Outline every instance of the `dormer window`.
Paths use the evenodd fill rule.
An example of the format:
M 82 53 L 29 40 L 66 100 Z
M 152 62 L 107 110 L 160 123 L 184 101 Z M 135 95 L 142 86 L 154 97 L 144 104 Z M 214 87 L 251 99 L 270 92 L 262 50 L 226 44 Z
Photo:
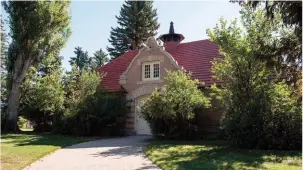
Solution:
M 158 62 L 146 62 L 142 64 L 142 79 L 145 80 L 159 80 L 160 78 L 160 62 L 156 61 Z

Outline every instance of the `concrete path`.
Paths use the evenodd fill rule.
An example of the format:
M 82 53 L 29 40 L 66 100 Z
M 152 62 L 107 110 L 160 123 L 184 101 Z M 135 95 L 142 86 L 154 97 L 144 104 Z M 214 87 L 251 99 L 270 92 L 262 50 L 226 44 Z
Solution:
M 161 169 L 155 165 L 144 155 L 143 151 L 143 147 L 148 144 L 151 137 L 145 136 L 129 136 L 129 137 L 106 139 L 98 140 L 82 143 L 58 150 L 51 154 L 33 163 L 24 169 L 26 170 L 157 170 Z

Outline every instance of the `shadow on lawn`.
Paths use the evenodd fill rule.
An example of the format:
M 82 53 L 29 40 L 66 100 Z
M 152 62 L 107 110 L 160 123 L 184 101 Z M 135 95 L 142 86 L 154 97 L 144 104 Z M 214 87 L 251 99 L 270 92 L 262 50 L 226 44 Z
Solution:
M 150 154 L 150 151 L 154 149 L 157 150 L 159 155 L 155 155 L 151 156 L 151 157 L 155 163 L 159 164 L 165 169 L 173 169 L 169 167 L 173 167 L 176 169 L 196 170 L 201 169 L 226 169 L 230 170 L 243 169 L 268 169 L 262 165 L 264 162 L 273 163 L 281 163 L 301 167 L 301 155 L 302 155 L 300 151 L 274 151 L 254 150 L 236 149 L 229 146 L 225 144 L 212 144 L 207 141 L 207 143 L 199 143 L 189 144 L 195 148 L 193 149 L 186 149 L 186 145 L 190 143 L 180 143 L 176 142 L 165 144 L 158 144 L 149 146 L 147 154 Z M 286 159 L 290 157 L 296 157 L 299 159 L 296 161 L 290 161 Z M 182 146 L 183 148 L 181 152 Z
M 14 134 L 8 133 L 10 134 L 5 134 L 5 133 L 1 135 L 1 143 L 13 144 L 17 146 L 40 145 L 57 146 L 63 147 L 68 146 L 73 144 L 90 140 L 96 138 L 80 137 L 66 136 L 53 134 L 47 133 L 24 132 L 23 132 L 18 133 Z
M 53 134 L 46 133 L 24 132 L 13 134 L 1 134 L 2 143 L 13 144 L 17 146 L 40 145 L 47 145 L 64 147 L 67 146 L 66 149 L 94 148 L 103 147 L 120 147 L 122 154 L 129 150 L 134 149 L 134 154 L 136 149 L 140 146 L 146 145 L 153 139 L 149 136 L 138 136 L 116 137 L 107 138 L 97 137 L 86 137 L 68 136 Z M 113 149 L 113 153 L 121 152 Z M 101 141 L 97 139 L 103 139 Z M 80 143 L 84 141 L 86 143 Z

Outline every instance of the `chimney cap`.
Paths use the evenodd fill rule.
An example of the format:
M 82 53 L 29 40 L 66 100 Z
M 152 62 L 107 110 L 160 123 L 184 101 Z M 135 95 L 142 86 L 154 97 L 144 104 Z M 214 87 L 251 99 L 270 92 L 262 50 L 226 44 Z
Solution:
M 184 39 L 184 36 L 181 34 L 175 33 L 174 29 L 174 25 L 172 24 L 174 24 L 171 20 L 170 25 L 169 32 L 168 34 L 164 34 L 159 37 L 158 39 L 160 39 L 165 43 L 169 41 L 173 41 L 180 42 Z

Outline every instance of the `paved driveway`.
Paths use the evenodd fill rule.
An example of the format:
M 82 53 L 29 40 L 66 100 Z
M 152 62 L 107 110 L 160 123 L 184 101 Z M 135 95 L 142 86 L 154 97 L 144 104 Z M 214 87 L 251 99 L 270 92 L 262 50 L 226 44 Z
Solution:
M 62 149 L 58 150 L 51 154 L 33 163 L 24 169 L 26 170 L 143 170 L 160 169 L 155 165 L 144 155 L 143 151 L 143 147 L 148 143 L 151 138 L 147 136 L 130 136 L 128 137 L 118 138 L 97 140 L 83 143 L 75 145 Z

